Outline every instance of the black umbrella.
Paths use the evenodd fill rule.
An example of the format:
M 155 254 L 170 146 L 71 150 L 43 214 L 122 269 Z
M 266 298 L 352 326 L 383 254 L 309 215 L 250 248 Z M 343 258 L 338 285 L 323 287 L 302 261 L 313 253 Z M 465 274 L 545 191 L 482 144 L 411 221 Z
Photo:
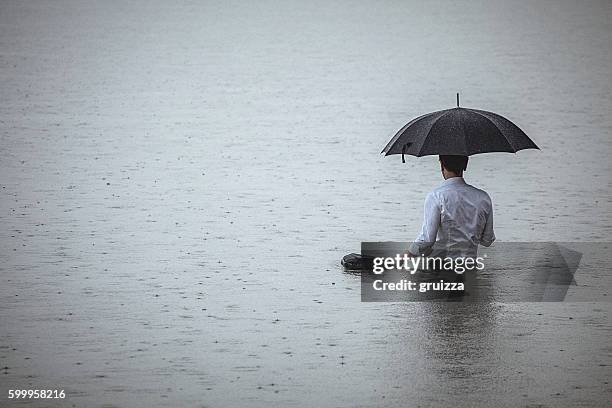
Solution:
M 466 156 L 489 152 L 516 152 L 520 150 L 532 148 L 539 149 L 537 145 L 517 126 L 506 118 L 491 112 L 459 107 L 459 94 L 457 94 L 457 107 L 426 114 L 414 119 L 400 129 L 385 147 L 381 153 L 385 155 L 402 154 L 402 163 L 406 154 L 419 157 L 429 155 L 461 155 Z

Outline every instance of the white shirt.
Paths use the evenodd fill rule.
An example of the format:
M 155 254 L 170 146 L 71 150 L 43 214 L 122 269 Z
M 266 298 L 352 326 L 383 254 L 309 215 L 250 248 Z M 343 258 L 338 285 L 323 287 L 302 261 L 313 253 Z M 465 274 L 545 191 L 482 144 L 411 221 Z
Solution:
M 454 177 L 445 180 L 440 186 L 427 195 L 424 207 L 424 220 L 421 232 L 408 251 L 415 255 L 427 255 L 435 249 L 445 252 L 447 256 L 456 257 L 476 257 L 478 244 L 489 247 L 495 239 L 493 228 L 493 212 L 491 199 L 487 193 L 466 183 L 462 177 Z

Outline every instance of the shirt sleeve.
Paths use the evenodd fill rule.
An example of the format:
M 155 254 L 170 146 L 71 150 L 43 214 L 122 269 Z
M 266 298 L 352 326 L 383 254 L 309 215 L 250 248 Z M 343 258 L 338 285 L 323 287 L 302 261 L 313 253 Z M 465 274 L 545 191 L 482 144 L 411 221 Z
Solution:
M 424 206 L 424 218 L 422 228 L 419 235 L 409 248 L 409 252 L 414 255 L 428 255 L 432 250 L 432 248 L 436 240 L 437 233 L 440 225 L 441 209 L 437 199 L 433 193 L 429 193 L 426 198 Z
M 488 214 L 484 229 L 480 240 L 480 244 L 486 247 L 488 247 L 494 242 L 496 238 L 494 234 L 493 227 L 493 211 L 492 205 Z

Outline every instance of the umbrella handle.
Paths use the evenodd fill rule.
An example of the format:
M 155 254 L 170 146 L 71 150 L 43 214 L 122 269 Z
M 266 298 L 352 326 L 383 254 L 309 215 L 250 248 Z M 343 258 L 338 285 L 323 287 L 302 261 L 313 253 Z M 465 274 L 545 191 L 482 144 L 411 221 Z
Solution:
M 406 148 L 407 145 L 405 143 L 402 147 L 402 163 L 405 163 L 405 159 L 404 156 Z

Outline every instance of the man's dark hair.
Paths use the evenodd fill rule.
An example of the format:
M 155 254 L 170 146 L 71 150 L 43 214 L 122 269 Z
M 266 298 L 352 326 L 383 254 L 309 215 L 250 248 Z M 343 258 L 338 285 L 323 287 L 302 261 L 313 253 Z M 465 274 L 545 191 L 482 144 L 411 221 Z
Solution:
M 468 157 L 459 155 L 440 155 L 439 159 L 442 164 L 444 168 L 455 173 L 459 174 L 466 170 L 468 162 Z

